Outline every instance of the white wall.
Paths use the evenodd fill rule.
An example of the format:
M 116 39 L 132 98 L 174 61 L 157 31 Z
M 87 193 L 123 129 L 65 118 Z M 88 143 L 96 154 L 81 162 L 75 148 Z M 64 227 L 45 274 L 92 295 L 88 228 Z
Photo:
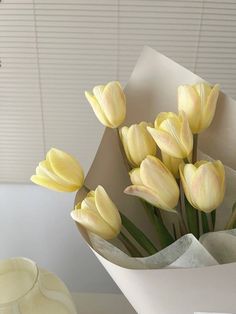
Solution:
M 82 239 L 76 228 L 75 224 L 70 217 L 70 211 L 73 206 L 74 197 L 74 193 L 58 193 L 33 185 L 25 185 L 1 184 L 0 190 L 0 259 L 16 256 L 24 256 L 33 259 L 41 266 L 57 274 L 68 286 L 71 291 L 76 292 L 118 292 L 118 289 Z

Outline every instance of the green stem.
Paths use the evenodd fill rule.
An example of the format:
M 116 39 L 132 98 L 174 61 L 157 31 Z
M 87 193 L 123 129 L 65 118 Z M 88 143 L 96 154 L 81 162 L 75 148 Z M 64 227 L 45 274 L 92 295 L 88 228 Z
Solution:
M 187 219 L 188 226 L 191 233 L 198 239 L 199 237 L 199 223 L 198 212 L 188 201 L 186 197 L 185 200 L 185 207 Z
M 213 232 L 215 228 L 216 218 L 216 209 L 214 210 L 210 213 L 212 222 L 213 230 L 212 230 Z
M 208 218 L 206 213 L 205 212 L 201 212 L 202 226 L 203 234 L 206 233 L 208 233 L 210 230 L 208 222 Z
M 159 209 L 157 209 L 152 205 L 146 202 L 145 203 L 145 204 L 151 216 L 151 218 L 153 222 L 162 248 L 164 248 L 168 246 L 174 242 L 174 239 L 169 232 L 164 223 L 160 214 Z
M 181 235 L 184 235 L 188 233 L 188 229 L 185 222 L 184 217 L 185 212 L 186 214 L 185 203 L 185 197 L 183 188 L 181 180 L 181 178 L 178 183 L 179 183 L 180 196 L 179 197 L 179 211 L 178 218 L 180 227 Z
M 122 223 L 125 228 L 136 241 L 136 242 L 140 244 L 141 247 L 147 251 L 147 253 L 151 255 L 156 253 L 158 251 L 157 248 L 156 248 L 145 234 L 123 214 L 120 212 Z
M 120 232 L 119 236 L 118 237 L 123 244 L 129 252 L 132 257 L 142 257 L 142 255 L 132 242 L 129 240 L 123 232 Z

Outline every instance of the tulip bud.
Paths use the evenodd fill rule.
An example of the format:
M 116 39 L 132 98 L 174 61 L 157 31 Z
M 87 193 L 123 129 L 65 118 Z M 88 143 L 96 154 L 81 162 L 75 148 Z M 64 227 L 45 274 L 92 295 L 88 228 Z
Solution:
M 48 151 L 46 156 L 46 160 L 40 162 L 38 167 L 36 169 L 36 175 L 31 176 L 31 181 L 37 184 L 56 191 L 63 192 L 72 192 L 78 190 L 83 186 L 84 180 L 84 174 L 82 169 L 79 163 L 75 158 L 68 154 L 58 149 L 53 148 Z
M 120 129 L 120 137 L 128 160 L 131 166 L 135 167 L 139 166 L 144 159 L 149 155 L 156 155 L 157 148 L 155 142 L 147 130 L 147 126 L 153 126 L 146 122 L 142 122 L 139 124 L 134 124 L 129 127 L 125 126 Z
M 161 152 L 162 158 L 162 160 L 165 165 L 170 171 L 174 176 L 175 178 L 179 178 L 179 168 L 180 164 L 184 164 L 184 163 L 183 159 L 181 159 L 170 156 L 167 154 L 163 152 Z
M 112 128 L 117 128 L 121 124 L 122 124 L 125 118 L 126 114 L 126 100 L 125 95 L 119 82 L 115 80 L 114 82 L 110 82 L 106 85 L 100 85 L 93 88 L 93 94 L 86 91 L 85 95 L 87 99 L 91 105 L 95 114 L 100 122 L 107 127 Z
M 220 205 L 223 200 L 225 191 L 225 172 L 223 164 L 219 161 L 210 162 L 204 161 L 200 161 L 193 164 L 180 165 L 180 175 L 186 197 L 193 207 L 201 211 L 208 213 L 216 209 Z
M 90 191 L 82 202 L 77 204 L 75 208 L 71 213 L 72 218 L 80 224 L 89 231 L 98 235 L 106 240 L 115 238 L 120 233 L 121 227 L 121 218 L 118 210 L 115 205 L 109 197 L 105 190 L 102 186 L 98 186 L 95 191 Z
M 191 131 L 189 125 L 187 118 L 184 112 L 180 112 L 179 116 L 174 113 L 170 112 L 161 112 L 157 117 L 155 121 L 155 128 L 146 127 L 159 147 L 163 152 L 173 157 L 178 158 L 184 159 L 184 158 L 188 157 L 192 150 L 193 146 L 193 136 Z
M 183 110 L 186 114 L 190 125 L 190 127 L 193 133 L 199 133 L 208 128 L 212 121 L 215 114 L 216 106 L 219 94 L 219 85 L 216 85 L 213 87 L 205 83 L 199 83 L 191 86 L 189 85 L 185 85 L 179 86 L 178 91 L 178 106 L 179 110 Z
M 137 168 L 131 171 L 130 174 L 131 181 L 133 185 L 130 186 L 125 189 L 125 193 L 131 195 L 137 196 L 151 204 L 161 209 L 173 212 L 178 202 L 179 196 L 179 188 L 174 177 L 164 164 L 157 158 L 153 156 L 147 156 L 142 162 L 139 169 Z

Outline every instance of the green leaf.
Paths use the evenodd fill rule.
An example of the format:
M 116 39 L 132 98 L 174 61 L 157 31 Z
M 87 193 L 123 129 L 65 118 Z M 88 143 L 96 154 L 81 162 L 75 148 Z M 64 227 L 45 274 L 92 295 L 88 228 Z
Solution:
M 129 240 L 123 232 L 120 232 L 119 237 L 119 238 L 126 248 L 130 253 L 132 257 L 142 257 L 142 255 L 132 242 Z
M 125 214 L 120 213 L 122 221 L 122 223 L 125 228 L 130 234 L 140 245 L 142 247 L 147 251 L 147 253 L 151 255 L 156 253 L 158 251 L 157 249 L 152 243 L 146 235 L 129 219 L 124 215 Z
M 168 246 L 174 242 L 175 241 L 174 239 L 166 227 L 164 223 L 160 214 L 159 213 L 159 209 L 157 209 L 152 205 L 146 202 L 145 203 L 145 204 L 151 216 L 156 231 L 162 248 L 164 248 Z

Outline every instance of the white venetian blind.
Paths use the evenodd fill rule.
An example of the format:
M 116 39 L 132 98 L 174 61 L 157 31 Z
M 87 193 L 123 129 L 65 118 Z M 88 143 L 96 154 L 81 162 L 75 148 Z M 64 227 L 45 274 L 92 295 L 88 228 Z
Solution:
M 46 151 L 53 146 L 63 149 L 77 156 L 87 170 L 97 143 L 101 136 L 102 128 L 94 116 L 91 109 L 84 98 L 84 89 L 91 89 L 94 85 L 117 79 L 125 84 L 144 45 L 149 45 L 163 53 L 212 82 L 219 82 L 223 90 L 236 98 L 236 1 L 232 0 L 223 1 L 215 0 L 176 1 L 142 0 L 1 0 L 0 5 L 0 57 L 1 61 L 0 76 L 0 182 L 29 182 L 29 178 L 38 162 L 43 159 Z

